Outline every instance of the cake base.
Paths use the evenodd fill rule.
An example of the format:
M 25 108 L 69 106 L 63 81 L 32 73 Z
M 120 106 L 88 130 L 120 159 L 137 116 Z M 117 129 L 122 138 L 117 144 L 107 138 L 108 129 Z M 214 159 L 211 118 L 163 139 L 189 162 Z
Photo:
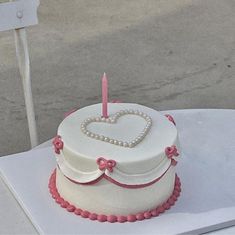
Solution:
M 170 209 L 170 207 L 174 205 L 178 198 L 180 194 L 181 190 L 181 185 L 179 177 L 175 174 L 175 182 L 174 189 L 172 194 L 164 203 L 157 207 L 151 210 L 146 211 L 135 214 L 131 214 L 127 216 L 115 215 L 106 215 L 93 213 L 76 207 L 63 199 L 60 195 L 57 190 L 56 183 L 56 171 L 55 169 L 50 177 L 48 187 L 53 199 L 54 199 L 56 203 L 60 204 L 61 207 L 65 209 L 69 212 L 73 212 L 74 214 L 82 216 L 84 218 L 88 218 L 91 220 L 97 220 L 100 222 L 106 222 L 106 221 L 111 223 L 118 222 L 122 223 L 127 222 L 131 222 L 140 221 L 146 219 L 151 219 L 149 218 L 154 217 L 158 216 L 166 210 Z

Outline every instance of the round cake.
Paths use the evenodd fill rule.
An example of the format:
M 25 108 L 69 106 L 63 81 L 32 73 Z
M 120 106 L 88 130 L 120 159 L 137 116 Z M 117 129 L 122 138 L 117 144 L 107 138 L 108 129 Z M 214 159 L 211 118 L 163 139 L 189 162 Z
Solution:
M 164 115 L 157 111 L 142 105 L 129 103 L 109 103 L 109 114 L 107 118 L 101 117 L 102 104 L 96 104 L 79 109 L 66 117 L 59 126 L 57 134 L 53 142 L 57 163 L 57 167 L 50 179 L 49 187 L 53 197 L 61 206 L 74 213 L 93 220 L 115 222 L 135 221 L 159 215 L 175 203 L 180 192 L 180 182 L 174 170 L 180 155 L 180 150 L 177 131 L 174 120 L 170 115 Z

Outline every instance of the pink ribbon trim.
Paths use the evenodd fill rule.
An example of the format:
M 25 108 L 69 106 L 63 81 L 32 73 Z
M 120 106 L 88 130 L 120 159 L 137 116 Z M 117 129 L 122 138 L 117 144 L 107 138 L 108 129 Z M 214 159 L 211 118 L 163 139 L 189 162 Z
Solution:
M 87 185 L 92 185 L 98 183 L 101 179 L 105 179 L 114 184 L 121 187 L 125 188 L 134 189 L 139 188 L 143 188 L 151 185 L 155 183 L 161 179 L 166 173 L 170 168 L 173 165 L 171 164 L 161 176 L 148 183 L 143 184 L 131 185 L 121 183 L 113 179 L 109 176 L 107 176 L 104 172 L 101 176 L 94 180 L 86 183 L 81 183 L 70 178 L 63 174 L 67 179 L 76 184 Z M 60 169 L 59 165 L 57 165 L 59 169 Z

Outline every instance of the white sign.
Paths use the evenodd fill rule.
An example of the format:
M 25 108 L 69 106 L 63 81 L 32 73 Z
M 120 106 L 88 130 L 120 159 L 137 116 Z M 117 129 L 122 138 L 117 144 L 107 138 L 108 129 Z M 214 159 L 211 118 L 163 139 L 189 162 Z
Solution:
M 17 1 L 1 3 L 0 4 L 0 31 L 2 31 L 21 28 L 26 27 L 32 25 L 38 24 L 37 11 L 37 9 L 39 5 L 39 0 L 21 0 Z

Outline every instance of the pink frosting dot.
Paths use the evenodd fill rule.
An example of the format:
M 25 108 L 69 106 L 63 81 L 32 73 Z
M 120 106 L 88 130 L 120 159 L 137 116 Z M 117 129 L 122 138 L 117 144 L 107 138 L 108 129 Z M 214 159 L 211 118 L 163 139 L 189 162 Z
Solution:
M 59 195 L 58 193 L 54 193 L 53 195 L 52 193 L 52 198 L 56 199 L 57 197 L 58 199 Z
M 129 215 L 128 214 L 127 219 L 129 222 L 133 222 L 136 221 L 136 216 L 134 215 Z
M 136 219 L 140 221 L 145 219 L 145 218 L 143 213 L 139 213 L 136 215 Z
M 80 208 L 76 208 L 78 209 L 75 209 L 74 213 L 77 215 L 81 215 L 82 210 Z
M 54 188 L 50 188 L 50 192 L 51 194 L 54 193 L 55 189 Z
M 82 210 L 81 215 L 83 218 L 88 218 L 90 214 L 91 213 L 87 211 L 83 211 Z
M 107 216 L 105 215 L 98 215 L 97 219 L 98 219 L 99 222 L 103 222 L 107 221 Z
M 117 221 L 121 223 L 123 223 L 127 221 L 127 217 L 125 216 L 118 216 Z
M 175 203 L 175 201 L 171 198 L 169 198 L 167 202 L 171 205 L 174 205 Z
M 155 217 L 159 215 L 159 212 L 155 209 L 151 211 L 152 216 L 154 216 Z
M 57 191 L 57 188 L 54 187 L 54 185 L 50 185 L 49 188 L 50 192 L 53 191 Z M 54 184 L 55 184 L 55 183 L 54 182 Z
M 177 199 L 178 198 L 174 195 L 172 195 L 171 197 L 175 202 Z
M 92 220 L 96 220 L 97 218 L 97 214 L 95 213 L 91 213 L 89 216 L 90 219 Z
M 148 211 L 144 213 L 144 217 L 147 219 L 151 218 L 152 215 L 150 215 L 152 214 Z
M 178 191 L 174 191 L 173 195 L 174 194 L 177 198 L 178 197 L 180 193 Z
M 108 217 L 107 215 L 107 221 L 113 223 L 117 221 L 117 216 L 113 215 L 109 215 Z
M 75 206 L 71 205 L 70 204 L 67 208 L 67 211 L 70 212 L 74 212 L 75 210 Z
M 170 204 L 167 202 L 165 204 L 164 202 L 164 207 L 167 211 L 170 207 Z
M 55 199 L 56 203 L 60 204 L 65 201 L 64 200 L 64 199 L 60 197 L 58 197 L 57 199 L 56 197 L 56 201 Z
M 54 188 L 53 186 L 49 186 L 49 191 L 52 192 L 50 191 L 55 189 Z
M 156 209 L 160 212 L 158 213 L 163 213 L 165 210 L 166 209 L 162 206 L 160 206 Z
M 175 186 L 175 191 L 181 192 L 179 191 L 181 190 L 179 186 L 177 186 L 179 185 Z
M 60 204 L 62 208 L 67 208 L 69 205 L 70 204 L 66 201 L 64 201 Z
M 51 194 L 59 194 L 58 191 L 53 189 L 51 192 Z

